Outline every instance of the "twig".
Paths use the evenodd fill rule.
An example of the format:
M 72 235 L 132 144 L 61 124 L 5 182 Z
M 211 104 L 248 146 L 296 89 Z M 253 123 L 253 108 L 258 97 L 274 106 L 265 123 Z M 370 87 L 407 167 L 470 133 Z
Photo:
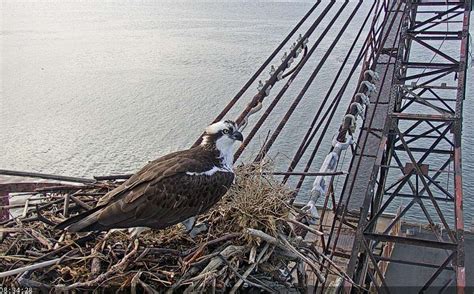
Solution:
M 55 264 L 59 261 L 64 260 L 62 259 L 67 260 L 67 258 L 60 257 L 55 259 L 42 262 L 26 266 L 12 270 L 1 272 L 0 273 L 0 278 L 4 278 L 13 275 L 19 274 L 28 271 L 30 271 L 46 267 Z
M 251 264 L 233 287 L 229 293 L 234 294 L 239 288 L 247 277 L 255 268 L 260 262 L 260 261 L 268 249 L 269 247 L 269 243 L 266 243 L 257 257 L 255 263 Z
M 259 238 L 269 243 L 278 247 L 281 251 L 281 255 L 283 255 L 292 259 L 297 258 L 297 256 L 291 252 L 291 250 L 285 246 L 285 245 L 280 242 L 276 238 L 269 235 L 259 230 L 248 228 L 247 227 L 247 232 L 251 235 Z
M 241 254 L 247 251 L 249 249 L 244 246 L 239 246 L 231 245 L 222 250 L 220 255 L 213 258 L 211 260 L 207 266 L 201 271 L 199 275 L 195 277 L 188 280 L 189 281 L 194 280 L 198 280 L 203 277 L 216 270 L 217 270 L 217 268 L 221 266 L 223 262 L 223 259 L 219 256 L 222 256 L 226 258 L 228 258 L 237 254 Z M 191 285 L 185 290 L 188 291 L 194 292 L 194 287 L 195 286 Z
M 25 218 L 27 215 L 29 208 L 30 200 L 28 199 L 26 199 L 24 206 L 24 208 L 22 214 L 22 218 Z
M 9 254 L 10 250 L 15 246 L 16 246 L 18 242 L 22 239 L 23 236 L 22 235 L 18 235 L 17 237 L 12 243 L 9 247 L 4 253 L 3 255 L 5 255 L 5 256 Z
M 35 192 L 51 192 L 70 191 L 79 190 L 85 188 L 90 188 L 94 186 L 86 185 L 59 185 L 57 186 L 52 186 L 41 188 L 39 188 L 35 189 Z M 61 199 L 61 201 L 64 201 L 64 199 Z
M 101 247 L 96 245 L 92 250 L 91 248 L 91 255 L 93 255 L 94 256 L 91 263 L 91 276 L 93 277 L 97 277 L 95 276 L 99 275 L 101 268 L 101 259 L 97 256 L 98 254 L 98 249 Z M 101 245 L 99 241 L 98 245 Z
M 93 208 L 93 207 L 82 201 L 75 196 L 77 194 L 75 193 L 74 193 L 75 195 L 71 195 L 71 200 L 72 200 L 78 205 L 87 210 L 89 210 Z
M 320 256 L 330 264 L 330 266 L 334 267 L 342 276 L 340 276 L 355 286 L 359 288 L 363 289 L 361 286 L 356 283 L 349 277 L 345 271 L 338 266 L 328 257 L 325 254 L 321 253 L 318 252 L 319 257 Z
M 147 248 L 143 250 L 137 258 L 136 261 L 139 261 L 149 254 L 171 254 L 176 256 L 180 256 L 181 254 L 181 252 L 177 250 L 168 248 Z
M 157 291 L 152 287 L 146 283 L 144 282 L 140 279 L 138 281 L 143 288 L 145 292 L 145 293 L 156 294 L 161 293 Z
M 96 237 L 97 235 L 98 234 L 94 232 L 78 239 L 74 242 L 70 242 L 69 244 L 64 245 L 61 247 L 57 249 L 51 251 L 35 259 L 35 261 L 38 261 L 56 254 L 74 245 L 80 245 L 85 243 L 85 242 L 90 240 Z
M 304 255 L 291 245 L 291 244 L 284 236 L 280 235 L 280 240 L 294 253 L 312 268 L 318 279 L 321 283 L 325 283 L 325 279 L 321 274 L 317 266 L 313 261 Z
M 47 174 L 41 173 L 29 172 L 17 171 L 0 169 L 0 174 L 3 175 L 18 176 L 27 177 L 31 177 L 38 178 L 55 180 L 71 182 L 84 183 L 93 183 L 96 181 L 93 179 L 81 178 L 77 177 L 63 176 Z
M 302 293 L 307 293 L 307 277 L 305 269 L 304 264 L 301 260 L 300 262 L 298 262 L 296 266 L 297 270 L 298 286 L 298 287 Z
M 11 233 L 22 232 L 26 230 L 31 230 L 28 228 L 4 228 L 0 227 L 0 233 Z
M 48 250 L 51 250 L 53 247 L 53 245 L 51 241 L 50 241 L 45 237 L 38 231 L 34 230 L 31 231 L 31 236 L 32 236 L 39 241 L 42 245 L 46 246 Z
M 276 238 L 269 235 L 259 230 L 254 229 L 250 228 L 247 228 L 247 232 L 251 235 L 259 238 L 265 241 L 274 245 L 281 245 L 279 241 Z
M 228 267 L 235 274 L 239 277 L 239 282 L 243 283 L 244 282 L 250 285 L 264 290 L 271 293 L 276 293 L 276 291 L 263 284 L 261 281 L 259 285 L 259 283 L 256 283 L 252 282 L 247 279 L 248 273 L 247 276 L 241 275 L 230 263 L 224 256 L 220 255 L 218 256 L 225 262 Z M 235 293 L 235 292 L 238 288 L 234 290 L 235 286 L 234 284 L 234 288 L 228 293 Z M 257 280 L 256 278 L 253 279 Z
M 25 257 L 18 256 L 14 255 L 8 255 L 6 256 L 0 255 L 0 259 L 12 260 L 23 261 L 29 262 L 33 260 L 32 259 Z
M 36 205 L 35 208 L 37 215 L 37 220 L 38 220 L 48 225 L 52 226 L 56 225 L 55 224 L 43 216 L 41 212 L 40 213 L 39 205 Z M 22 220 L 23 222 L 26 220 Z
M 204 247 L 208 246 L 235 238 L 236 238 L 242 235 L 239 233 L 230 233 L 223 236 L 212 240 L 194 247 L 183 252 L 181 256 L 185 257 L 185 256 L 189 255 L 200 248 L 200 247 Z
M 141 271 L 138 271 L 133 277 L 130 283 L 130 292 L 131 294 L 135 294 L 137 293 L 136 288 L 139 280 L 142 273 Z
M 69 204 L 71 195 L 68 193 L 67 193 L 64 198 L 64 202 L 63 213 L 64 217 L 67 218 L 69 217 Z
M 304 228 L 305 229 L 318 236 L 323 236 L 324 234 L 324 233 L 311 227 L 304 224 L 300 222 L 290 218 L 289 218 L 285 220 L 289 222 L 290 222 L 296 225 Z
M 48 292 L 51 288 L 51 286 L 45 284 L 40 282 L 29 279 L 30 274 L 31 276 L 31 271 L 27 271 L 25 272 L 19 276 L 17 280 L 19 285 L 23 287 L 28 288 L 38 289 L 42 292 Z
M 84 282 L 77 282 L 67 286 L 61 288 L 62 291 L 68 291 L 77 288 L 89 288 L 97 285 L 111 276 L 119 272 L 123 272 L 130 262 L 132 257 L 136 255 L 138 248 L 139 244 L 138 240 L 135 240 L 133 249 L 126 255 L 122 259 L 120 262 L 114 265 L 106 272 L 100 275 L 94 279 Z

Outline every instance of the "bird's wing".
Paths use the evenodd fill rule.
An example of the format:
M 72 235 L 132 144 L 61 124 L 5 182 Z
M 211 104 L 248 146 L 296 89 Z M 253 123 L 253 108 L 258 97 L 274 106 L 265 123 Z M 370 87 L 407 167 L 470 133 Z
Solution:
M 148 164 L 123 184 L 104 196 L 93 213 L 87 214 L 83 220 L 79 218 L 68 228 L 72 231 L 86 231 L 139 226 L 147 226 L 155 228 L 166 227 L 203 212 L 208 209 L 223 196 L 232 183 L 234 175 L 230 172 L 217 172 L 212 176 L 204 175 L 195 175 L 211 170 L 215 165 L 212 159 L 216 156 L 207 152 L 196 152 L 190 149 L 165 156 Z M 192 175 L 185 174 L 190 171 Z
M 150 162 L 146 165 L 139 171 L 133 175 L 127 180 L 118 187 L 111 191 L 105 195 L 98 201 L 97 206 L 102 206 L 118 198 L 126 192 L 131 190 L 135 187 L 151 181 L 155 179 L 159 179 L 163 176 L 166 171 L 169 174 L 168 168 L 180 162 L 184 158 L 188 157 L 189 150 L 185 150 L 171 153 Z M 188 162 L 189 166 L 185 163 L 180 166 L 183 168 L 195 168 L 196 164 L 192 162 Z
M 142 226 L 150 227 L 160 229 L 180 222 L 192 216 L 197 215 L 206 211 L 216 203 L 226 192 L 233 180 L 233 173 L 227 172 L 217 172 L 212 176 L 198 175 L 175 174 L 162 179 L 156 183 L 151 182 L 138 185 L 131 189 L 126 196 L 106 206 L 98 216 L 97 222 L 100 228 L 120 228 Z

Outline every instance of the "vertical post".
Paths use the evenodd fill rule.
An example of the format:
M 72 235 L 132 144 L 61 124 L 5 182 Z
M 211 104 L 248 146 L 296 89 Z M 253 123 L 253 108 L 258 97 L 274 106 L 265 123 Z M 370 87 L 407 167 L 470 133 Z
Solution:
M 465 289 L 465 273 L 464 256 L 465 252 L 464 245 L 464 230 L 463 207 L 462 173 L 462 154 L 461 145 L 462 123 L 462 105 L 465 95 L 466 79 L 465 79 L 467 67 L 466 68 L 469 39 L 469 22 L 471 6 L 471 0 L 465 0 L 464 6 L 463 25 L 461 44 L 460 55 L 456 103 L 456 120 L 454 124 L 453 136 L 454 138 L 454 173 L 455 179 L 454 183 L 455 187 L 455 226 L 457 242 L 457 250 L 454 262 L 456 273 L 456 283 L 457 293 L 463 294 Z
M 9 205 L 9 200 L 8 196 L 10 194 L 6 191 L 2 191 L 0 187 L 0 204 L 1 206 L 5 206 Z M 0 221 L 4 221 L 8 219 L 9 217 L 9 212 L 7 208 L 1 208 L 0 211 Z

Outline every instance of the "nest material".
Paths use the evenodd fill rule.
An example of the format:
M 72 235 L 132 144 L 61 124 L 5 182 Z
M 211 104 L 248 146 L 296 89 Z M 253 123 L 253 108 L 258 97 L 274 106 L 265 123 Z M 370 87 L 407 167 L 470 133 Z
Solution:
M 204 219 L 212 221 L 211 233 L 215 235 L 221 235 L 227 232 L 236 232 L 243 233 L 247 241 L 259 241 L 245 233 L 247 228 L 251 228 L 261 230 L 266 233 L 273 235 L 277 234 L 283 223 L 277 220 L 288 217 L 291 207 L 287 204 L 291 197 L 292 191 L 275 180 L 273 177 L 264 175 L 260 166 L 251 165 L 239 167 L 236 172 L 236 182 L 232 187 L 211 212 L 204 216 Z
M 292 194 L 288 188 L 280 184 L 271 176 L 264 175 L 262 166 L 249 165 L 238 168 L 236 182 L 219 203 L 198 220 L 208 224 L 209 229 L 192 239 L 184 230 L 182 226 L 178 225 L 159 231 L 151 230 L 141 234 L 137 239 L 131 239 L 127 230 L 117 230 L 106 233 L 74 234 L 53 230 L 53 225 L 63 220 L 65 214 L 80 212 L 87 208 L 94 207 L 99 198 L 119 183 L 101 182 L 87 186 L 49 189 L 37 194 L 44 198 L 42 203 L 31 209 L 26 203 L 23 215 L 6 221 L 0 229 L 0 270 L 1 284 L 7 285 L 39 288 L 43 290 L 100 289 L 138 289 L 148 292 L 165 289 L 190 292 L 211 290 L 224 292 L 237 290 L 242 287 L 258 288 L 269 292 L 293 289 L 305 289 L 307 273 L 302 263 L 309 266 L 321 282 L 325 279 L 319 272 L 320 266 L 324 264 L 324 257 L 294 234 L 295 220 L 288 219 L 293 208 L 287 204 Z M 331 270 L 341 276 L 345 274 L 336 268 Z

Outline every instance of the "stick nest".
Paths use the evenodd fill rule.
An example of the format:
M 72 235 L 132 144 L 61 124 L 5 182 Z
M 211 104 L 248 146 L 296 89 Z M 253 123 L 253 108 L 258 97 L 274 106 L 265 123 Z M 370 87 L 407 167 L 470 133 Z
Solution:
M 126 229 L 99 233 L 69 233 L 52 229 L 55 224 L 65 219 L 64 213 L 73 215 L 95 206 L 100 197 L 118 185 L 115 181 L 104 181 L 89 185 L 53 187 L 35 192 L 34 196 L 41 200 L 35 204 L 26 203 L 22 214 L 3 222 L 0 232 L 0 271 L 19 270 L 0 279 L 0 283 L 4 285 L 38 288 L 44 290 L 101 289 L 136 290 L 148 292 L 163 291 L 195 292 L 200 291 L 234 292 L 245 287 L 264 290 L 268 292 L 302 288 L 306 274 L 301 269 L 302 262 L 309 263 L 297 255 L 304 250 L 312 250 L 299 238 L 293 233 L 294 225 L 288 218 L 294 209 L 287 204 L 293 192 L 265 173 L 269 170 L 268 166 L 249 165 L 236 168 L 236 182 L 218 204 L 207 213 L 199 217 L 199 221 L 208 224 L 208 230 L 191 239 L 180 224 L 160 231 L 150 230 L 139 235 L 137 239 L 132 239 Z M 322 262 L 317 252 L 304 252 L 315 263 Z M 293 279 L 297 268 L 299 279 Z

